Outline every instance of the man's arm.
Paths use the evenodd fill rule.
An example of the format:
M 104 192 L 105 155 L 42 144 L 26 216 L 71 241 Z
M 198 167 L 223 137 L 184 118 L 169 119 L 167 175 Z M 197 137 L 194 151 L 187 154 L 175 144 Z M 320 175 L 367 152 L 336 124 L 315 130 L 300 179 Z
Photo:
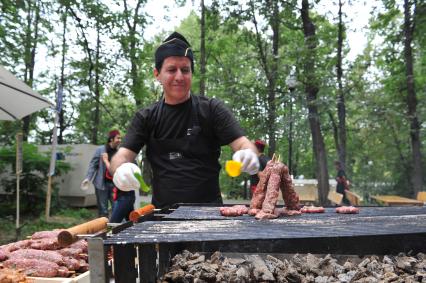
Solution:
M 100 158 L 102 149 L 101 147 L 98 147 L 95 152 L 89 164 L 85 179 L 92 181 L 93 178 L 99 167 Z
M 133 151 L 126 148 L 120 148 L 117 152 L 113 157 L 111 161 L 110 172 L 113 176 L 118 167 L 124 163 L 130 162 L 134 162 L 135 159 L 137 155 L 137 153 L 133 152 Z
M 256 154 L 258 153 L 257 149 L 254 145 L 247 137 L 243 136 L 241 136 L 233 141 L 229 144 L 233 151 L 235 152 L 239 150 L 245 149 L 249 149 L 253 150 Z

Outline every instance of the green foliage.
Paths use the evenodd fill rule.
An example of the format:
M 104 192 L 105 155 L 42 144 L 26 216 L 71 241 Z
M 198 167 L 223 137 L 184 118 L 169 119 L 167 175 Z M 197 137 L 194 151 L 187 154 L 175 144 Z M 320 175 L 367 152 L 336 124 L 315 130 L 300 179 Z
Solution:
M 193 2 L 193 11 L 176 27 L 165 25 L 150 40 L 145 37 L 146 29 L 153 19 L 145 11 L 146 0 L 128 1 L 127 11 L 121 1 L 62 0 L 58 2 L 48 0 L 16 1 L 5 0 L 0 2 L 0 63 L 16 73 L 19 78 L 28 80 L 29 74 L 25 64 L 32 46 L 49 50 L 44 58 L 37 57 L 33 87 L 53 102 L 60 70 L 54 62 L 58 62 L 62 53 L 62 20 L 66 17 L 64 108 L 65 143 L 86 143 L 92 140 L 92 130 L 97 129 L 98 143 L 103 143 L 105 134 L 112 128 L 118 128 L 124 132 L 137 109 L 148 105 L 161 98 L 161 87 L 152 76 L 154 50 L 172 29 L 182 32 L 192 44 L 195 55 L 195 71 L 193 81 L 193 92 L 198 93 L 200 78 L 199 61 L 200 35 L 199 2 Z M 211 1 L 206 6 L 206 18 L 207 96 L 221 99 L 235 115 L 250 139 L 261 138 L 269 142 L 269 81 L 259 60 L 258 43 L 265 48 L 268 66 L 278 59 L 275 90 L 276 153 L 281 155 L 282 161 L 288 162 L 290 121 L 293 129 L 293 168 L 295 176 L 302 175 L 308 179 L 315 178 L 315 166 L 304 85 L 307 81 L 302 69 L 306 55 L 298 1 L 276 1 L 279 6 L 279 58 L 272 58 L 272 34 L 270 25 L 273 20 L 272 8 L 264 1 Z M 351 62 L 345 57 L 343 63 L 347 134 L 347 173 L 355 189 L 359 189 L 362 194 L 389 193 L 408 194 L 411 168 L 410 127 L 406 115 L 406 90 L 402 31 L 403 17 L 403 1 L 383 0 L 383 8 L 371 11 L 372 17 L 365 33 L 369 40 L 364 52 Z M 319 89 L 317 103 L 320 113 L 321 128 L 326 146 L 329 169 L 337 155 L 329 112 L 336 120 L 337 88 L 335 67 L 336 63 L 337 21 L 328 17 L 328 12 L 339 9 L 333 3 L 324 14 L 314 3 L 310 15 L 316 26 L 317 38 L 315 76 Z M 418 99 L 418 117 L 421 124 L 426 120 L 425 102 L 426 66 L 426 3 L 417 0 L 413 46 L 415 82 Z M 51 142 L 53 112 L 45 110 L 32 116 L 30 136 L 35 143 L 47 144 Z M 13 152 L 14 137 L 22 126 L 21 122 L 2 122 L 0 126 L 1 146 Z M 230 178 L 222 171 L 220 177 L 220 184 L 225 194 L 244 195 L 243 183 L 247 177 Z M 31 170 L 30 182 L 22 181 L 22 186 L 27 190 L 30 183 L 45 189 L 45 181 L 35 178 L 46 174 L 40 168 L 48 168 L 48 160 L 42 165 L 23 165 Z M 27 26 L 26 15 L 35 12 L 36 3 L 40 9 L 39 38 L 34 38 L 34 22 Z M 291 70 L 295 71 L 299 83 L 291 94 L 285 81 Z M 253 4 L 261 37 L 257 43 L 249 6 Z M 0 170 L 13 170 L 14 154 L 5 159 L 0 158 Z M 221 164 L 233 156 L 229 147 L 222 147 Z M 98 105 L 100 112 L 100 121 L 96 126 L 92 115 Z M 95 99 L 95 72 L 98 76 L 99 98 Z M 347 31 L 356 28 L 349 22 L 344 24 Z M 14 180 L 2 180 L 8 182 L 9 190 L 14 187 Z M 344 11 L 351 11 L 350 2 L 344 4 Z M 344 58 L 349 50 L 349 46 L 344 42 Z M 173 14 L 172 1 L 165 8 Z M 421 139 L 424 144 L 424 125 L 421 132 Z M 44 202 L 40 197 L 37 204 L 41 207 Z M 45 62 L 49 67 L 42 66 L 39 62 Z M 42 160 L 36 159 L 35 163 L 42 164 Z
M 20 203 L 22 214 L 31 213 L 37 216 L 45 207 L 45 192 L 47 188 L 47 177 L 50 161 L 50 155 L 40 153 L 35 145 L 23 143 L 23 170 L 20 176 Z M 6 146 L 0 148 L 0 167 L 5 173 L 0 181 L 0 185 L 4 190 L 6 194 L 1 197 L 4 198 L 3 204 L 0 209 L 1 215 L 13 215 L 15 210 L 16 198 L 16 150 L 14 146 Z M 58 176 L 66 172 L 70 169 L 70 165 L 63 161 L 57 161 L 56 164 L 55 176 Z M 58 190 L 54 183 L 52 189 L 52 211 L 58 208 L 62 205 L 58 197 Z

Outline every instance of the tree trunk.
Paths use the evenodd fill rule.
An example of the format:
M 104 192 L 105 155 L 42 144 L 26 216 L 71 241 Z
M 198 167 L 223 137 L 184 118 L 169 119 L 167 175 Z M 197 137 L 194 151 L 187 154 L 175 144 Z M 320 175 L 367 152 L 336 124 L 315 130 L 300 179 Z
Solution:
M 28 10 L 27 13 L 27 29 L 25 37 L 25 41 L 24 45 L 26 50 L 25 51 L 25 83 L 32 88 L 33 86 L 34 73 L 35 63 L 35 56 L 37 47 L 38 35 L 38 28 L 40 17 L 40 10 L 38 1 L 35 2 L 34 7 L 32 7 L 33 1 L 27 1 Z M 22 128 L 23 134 L 23 141 L 27 141 L 30 129 L 31 115 L 29 115 L 23 118 L 23 124 Z M 34 33 L 32 36 L 33 30 L 34 27 Z M 34 15 L 34 19 L 32 18 Z
M 205 23 L 205 9 L 204 0 L 201 0 L 201 11 L 200 28 L 201 32 L 200 39 L 200 88 L 199 93 L 201 96 L 205 96 L 206 87 L 205 83 L 206 77 L 206 60 L 205 39 L 206 28 Z
M 329 190 L 329 186 L 326 149 L 321 131 L 317 102 L 317 94 L 319 90 L 316 80 L 315 71 L 316 43 L 315 26 L 309 16 L 309 4 L 308 0 L 302 0 L 302 5 L 301 14 L 303 25 L 303 29 L 305 40 L 305 46 L 307 50 L 304 66 L 305 80 L 305 89 L 307 98 L 307 102 L 309 114 L 309 118 L 308 118 L 312 136 L 313 148 L 315 159 L 317 179 L 318 180 L 319 200 L 321 205 L 324 205 L 328 202 L 327 197 Z
M 64 73 L 65 65 L 65 58 L 67 47 L 66 41 L 67 21 L 67 15 L 66 8 L 65 6 L 63 16 L 62 14 L 63 20 L 63 32 L 62 51 L 61 70 L 60 85 L 60 89 L 61 87 L 63 92 L 65 83 L 65 77 Z M 66 126 L 64 118 L 63 97 L 64 97 L 63 93 L 62 93 L 62 106 L 59 113 L 59 127 L 58 144 L 63 144 L 64 142 L 64 137 L 63 139 L 65 128 L 66 130 Z
M 342 81 L 343 74 L 342 65 L 342 56 L 344 33 L 344 25 L 342 19 L 342 4 L 341 0 L 339 0 L 339 10 L 338 14 L 339 18 L 338 29 L 338 35 L 337 58 L 337 67 L 338 95 L 337 100 L 338 122 L 338 142 L 339 146 L 337 147 L 338 151 L 338 156 L 344 170 L 345 170 L 346 166 L 346 112 L 345 99 Z
M 98 133 L 100 118 L 100 80 L 99 82 L 100 76 L 99 60 L 100 54 L 100 31 L 99 22 L 97 22 L 97 42 L 96 46 L 95 63 L 95 99 L 96 97 L 95 104 L 94 119 L 93 123 L 92 134 L 92 143 L 94 144 L 98 144 Z
M 417 113 L 417 101 L 415 87 L 415 83 L 413 67 L 412 43 L 414 30 L 414 23 L 413 18 L 415 17 L 411 15 L 411 7 L 413 4 L 408 0 L 404 0 L 404 51 L 406 75 L 407 99 L 407 103 L 408 109 L 407 113 L 410 124 L 410 134 L 412 150 L 413 166 L 413 171 L 411 180 L 413 188 L 413 196 L 416 196 L 418 192 L 423 190 L 423 178 L 422 157 L 420 135 L 420 125 Z M 414 11 L 416 11 L 416 7 L 414 5 Z

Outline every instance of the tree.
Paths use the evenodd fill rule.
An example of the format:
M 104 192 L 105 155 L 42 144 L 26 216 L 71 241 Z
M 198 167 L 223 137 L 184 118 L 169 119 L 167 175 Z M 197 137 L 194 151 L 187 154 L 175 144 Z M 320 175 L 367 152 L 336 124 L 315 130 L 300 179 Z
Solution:
M 338 126 L 338 130 L 337 137 L 337 143 L 336 143 L 338 154 L 339 159 L 342 165 L 343 169 L 346 169 L 346 112 L 345 97 L 342 80 L 343 74 L 342 60 L 343 56 L 344 25 L 342 18 L 342 0 L 339 0 L 339 4 L 338 19 L 339 17 L 338 26 L 337 54 L 337 62 L 336 69 L 338 86 L 337 97 Z
M 305 42 L 306 54 L 304 60 L 304 76 L 306 97 L 308 106 L 309 114 L 308 118 L 311 130 L 313 150 L 315 156 L 319 195 L 319 200 L 321 204 L 325 204 L 327 201 L 327 197 L 329 189 L 329 185 L 327 163 L 327 155 L 323 137 L 322 135 L 317 103 L 317 94 L 319 90 L 317 81 L 319 81 L 315 74 L 315 69 L 316 55 L 315 49 L 317 45 L 317 40 L 315 32 L 316 28 L 309 15 L 309 0 L 302 0 L 301 19 L 302 17 L 303 30 L 305 37 Z
M 407 115 L 410 125 L 410 135 L 412 151 L 413 171 L 412 177 L 413 195 L 415 196 L 419 192 L 423 190 L 423 173 L 422 158 L 420 134 L 420 124 L 417 112 L 417 101 L 415 83 L 414 68 L 413 66 L 414 62 L 412 47 L 415 26 L 414 21 L 417 12 L 416 5 L 416 1 L 404 0 L 404 23 L 403 27 L 404 37 L 404 49 L 406 82 L 407 102 Z

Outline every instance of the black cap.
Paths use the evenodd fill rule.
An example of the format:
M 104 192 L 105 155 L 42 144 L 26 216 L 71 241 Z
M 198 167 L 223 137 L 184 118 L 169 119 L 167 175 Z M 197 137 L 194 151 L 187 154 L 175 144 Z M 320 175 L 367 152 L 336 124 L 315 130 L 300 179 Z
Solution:
M 191 69 L 194 73 L 194 67 L 193 52 L 189 43 L 184 36 L 177 32 L 173 32 L 171 35 L 166 38 L 163 42 L 157 49 L 155 53 L 155 68 L 160 71 L 164 60 L 168 57 L 173 56 L 181 56 L 189 58 L 191 62 Z

